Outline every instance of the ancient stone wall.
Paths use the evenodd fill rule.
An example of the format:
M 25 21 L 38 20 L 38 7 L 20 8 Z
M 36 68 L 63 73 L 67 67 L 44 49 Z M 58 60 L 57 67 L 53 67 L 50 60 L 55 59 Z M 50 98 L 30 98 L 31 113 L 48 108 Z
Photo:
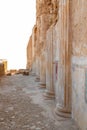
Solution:
M 44 96 L 50 99 L 54 98 L 55 96 L 56 101 L 56 105 L 55 112 L 58 116 L 67 117 L 73 117 L 73 118 L 77 123 L 81 129 L 82 130 L 86 130 L 87 128 L 87 42 L 86 44 L 87 40 L 86 34 L 87 30 L 87 1 L 85 0 L 36 0 L 36 33 L 32 32 L 33 40 L 33 47 L 32 51 L 33 57 L 32 63 L 35 63 L 36 68 L 36 74 L 40 79 L 41 83 L 45 84 L 46 82 L 46 92 Z M 36 40 L 34 40 L 35 38 L 36 36 Z
M 29 41 L 27 47 L 27 51 L 26 49 L 27 53 L 27 63 L 26 68 L 30 70 L 31 70 L 32 66 L 32 36 L 30 36 Z
M 37 38 L 39 38 L 38 42 L 38 46 L 44 47 L 43 46 L 45 45 L 46 41 L 46 32 L 51 25 L 56 21 L 57 17 L 57 13 L 58 5 L 57 7 L 58 3 L 57 5 L 57 0 L 48 0 L 50 1 L 41 0 L 43 1 L 37 0 L 36 5 L 37 5 L 36 8 L 36 20 L 38 33 L 39 37 Z
M 87 96 L 87 35 L 86 37 L 87 31 L 87 1 L 85 0 L 72 0 L 70 4 L 71 8 L 70 9 L 71 16 L 72 32 L 72 114 L 73 118 L 75 119 L 79 126 L 80 126 L 81 130 L 86 130 L 87 128 Z
M 46 62 L 46 33 L 50 26 L 56 21 L 57 17 L 57 8 L 58 8 L 57 4 L 57 0 L 47 0 L 49 1 L 45 0 L 37 0 L 36 3 L 36 17 L 37 33 L 37 44 L 36 48 L 37 52 L 39 58 L 37 58 L 41 61 L 39 61 L 40 67 L 40 76 L 41 82 L 45 82 L 41 80 L 44 79 L 46 79 L 46 64 L 42 63 L 45 62 L 41 59 L 43 59 L 43 57 Z M 44 71 L 45 73 L 42 72 Z
M 37 38 L 37 27 L 35 24 L 32 30 L 32 36 L 30 36 L 29 41 L 27 47 L 27 69 L 32 69 L 32 70 L 35 74 L 36 70 L 36 57 L 37 53 L 36 55 L 37 52 L 36 52 Z
M 37 26 L 35 25 L 32 30 L 32 70 L 34 74 L 36 71 L 36 54 L 37 56 L 36 51 L 37 37 Z

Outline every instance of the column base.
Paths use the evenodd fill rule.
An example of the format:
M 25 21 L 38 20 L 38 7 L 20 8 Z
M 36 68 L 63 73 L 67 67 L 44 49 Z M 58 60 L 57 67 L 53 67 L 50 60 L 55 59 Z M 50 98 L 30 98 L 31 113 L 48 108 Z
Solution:
M 57 105 L 55 110 L 55 114 L 61 117 L 66 118 L 71 118 L 71 111 L 66 108 L 60 107 L 62 106 Z
M 46 84 L 42 82 L 40 82 L 40 88 L 46 88 Z
M 35 80 L 36 82 L 40 82 L 40 77 L 38 75 Z
M 44 98 L 50 100 L 55 99 L 55 94 L 52 92 L 48 92 L 47 90 L 44 94 Z

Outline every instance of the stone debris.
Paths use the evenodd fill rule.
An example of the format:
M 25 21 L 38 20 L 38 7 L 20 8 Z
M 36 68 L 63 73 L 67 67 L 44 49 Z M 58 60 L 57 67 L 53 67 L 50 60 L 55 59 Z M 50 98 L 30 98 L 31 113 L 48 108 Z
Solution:
M 23 73 L 23 75 L 29 75 L 29 71 L 25 70 Z
M 10 69 L 12 70 L 8 70 L 6 73 L 7 76 L 15 75 L 20 74 L 25 75 L 29 75 L 29 70 L 27 69 L 20 69 L 18 70 L 14 69 Z
M 7 72 L 6 74 L 7 76 L 11 76 L 11 72 Z

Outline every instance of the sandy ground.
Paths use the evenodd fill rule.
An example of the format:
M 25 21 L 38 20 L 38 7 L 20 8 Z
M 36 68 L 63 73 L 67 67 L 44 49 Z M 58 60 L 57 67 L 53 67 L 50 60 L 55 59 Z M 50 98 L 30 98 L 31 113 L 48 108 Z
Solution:
M 45 100 L 43 95 L 45 91 L 45 89 L 41 89 L 40 87 L 40 83 L 39 82 L 35 82 L 35 76 L 29 75 L 31 76 L 24 76 L 20 74 L 19 75 L 7 76 L 0 78 L 0 130 L 79 130 L 72 119 L 63 119 L 63 120 L 59 117 L 56 116 L 54 112 L 55 108 L 55 100 Z

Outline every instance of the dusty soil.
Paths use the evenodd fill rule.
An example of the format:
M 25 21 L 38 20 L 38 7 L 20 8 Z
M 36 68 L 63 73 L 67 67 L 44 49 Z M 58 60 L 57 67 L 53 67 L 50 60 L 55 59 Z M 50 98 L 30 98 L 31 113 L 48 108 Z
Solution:
M 0 79 L 0 130 L 79 130 L 72 119 L 63 119 L 63 121 L 60 117 L 56 117 L 54 112 L 55 106 L 55 100 L 45 100 L 43 94 L 45 91 L 45 89 L 41 89 L 40 86 L 39 82 L 35 82 L 35 76 L 30 76 L 32 75 L 26 76 L 24 76 L 20 74 L 19 75 L 5 76 L 1 78 Z

